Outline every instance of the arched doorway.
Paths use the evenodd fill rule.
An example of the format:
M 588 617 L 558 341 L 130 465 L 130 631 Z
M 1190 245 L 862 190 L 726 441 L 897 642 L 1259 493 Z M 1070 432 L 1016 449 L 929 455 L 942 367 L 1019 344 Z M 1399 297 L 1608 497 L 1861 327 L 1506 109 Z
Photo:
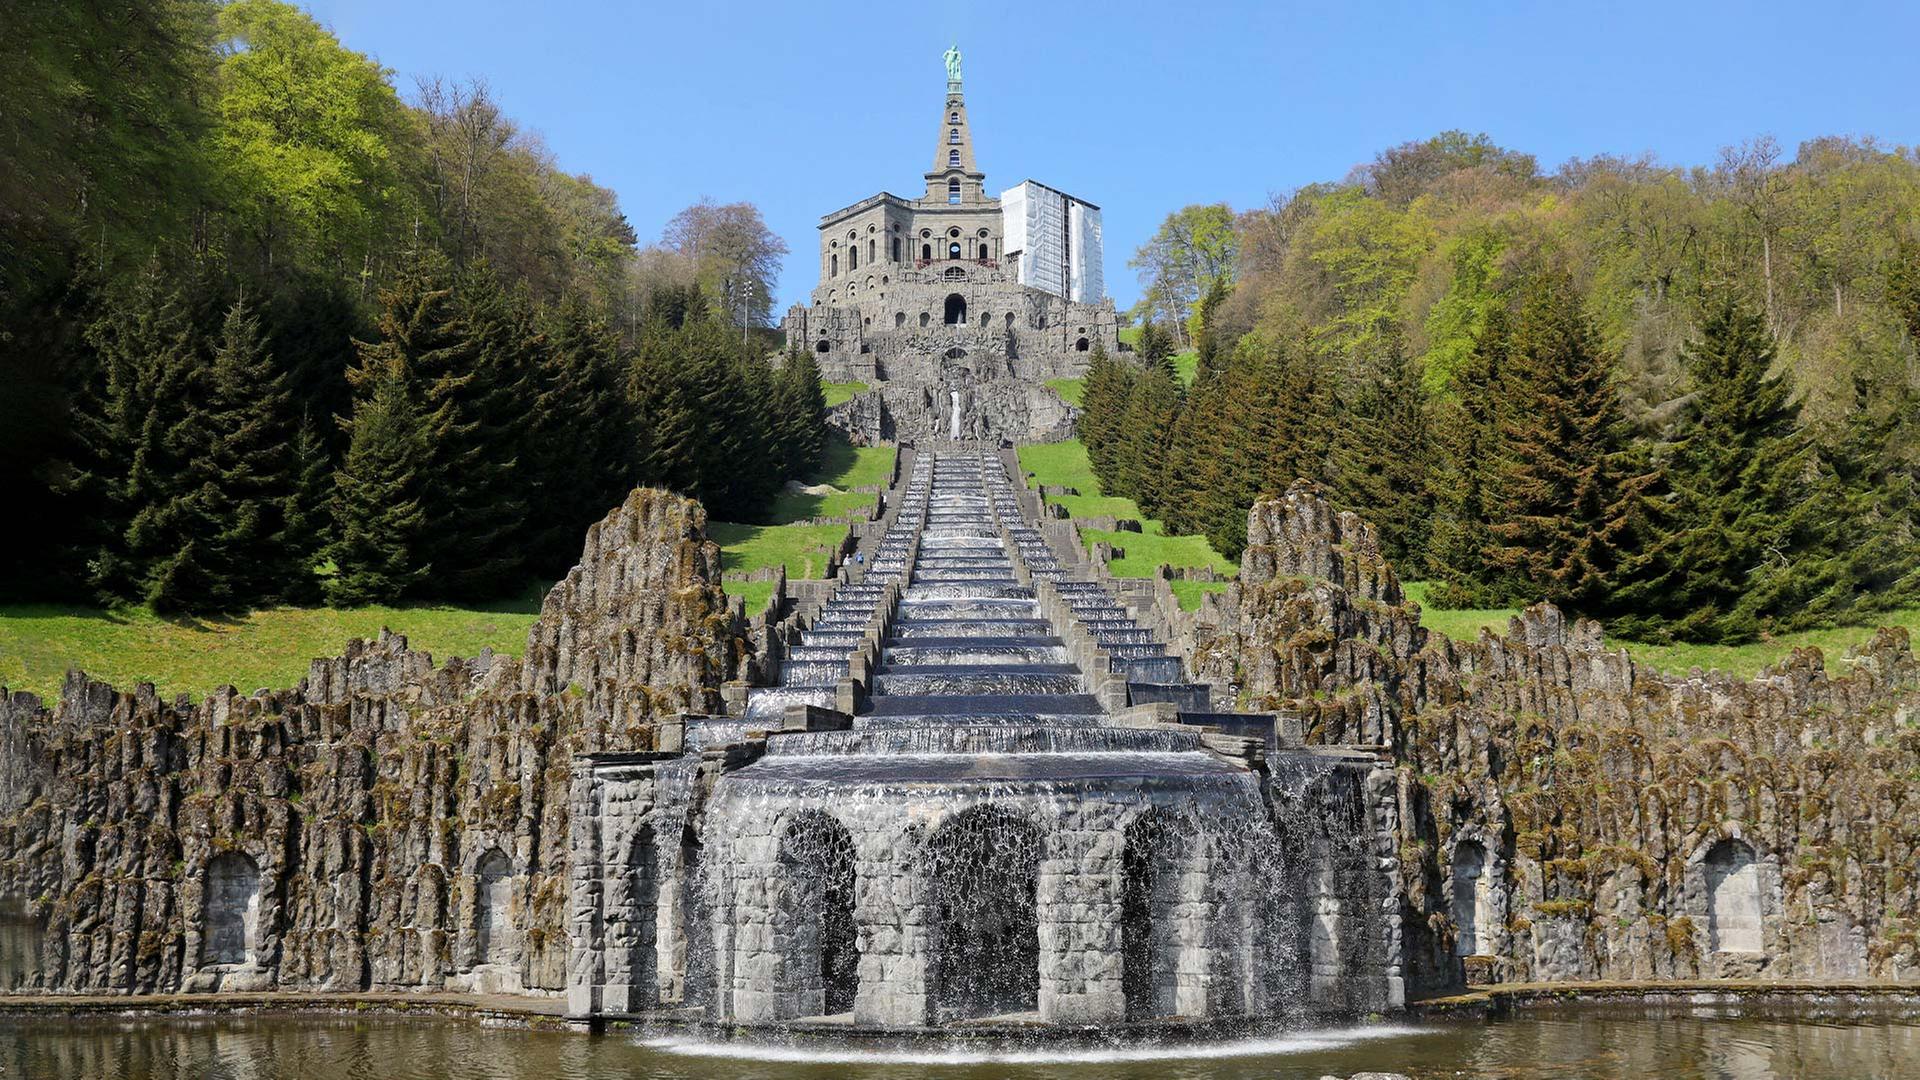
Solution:
M 1763 947 L 1759 869 L 1752 846 L 1740 840 L 1722 840 L 1711 848 L 1704 860 L 1708 893 L 1708 926 L 1710 949 L 1714 952 L 1762 952 Z
M 476 866 L 475 919 L 475 962 L 479 964 L 494 964 L 507 962 L 511 956 L 510 943 L 512 928 L 509 910 L 512 868 L 509 859 L 499 849 L 492 849 L 483 855 Z
M 260 894 L 260 873 L 254 859 L 240 852 L 225 852 L 209 862 L 205 878 L 206 929 L 202 952 L 204 964 L 249 964 L 257 954 L 257 922 Z
M 659 861 L 653 826 L 642 825 L 629 848 L 627 871 L 633 891 L 633 916 L 629 929 L 629 984 L 641 1000 L 650 1005 L 659 1000 L 657 927 L 658 923 Z
M 948 258 L 952 260 L 958 260 L 962 258 L 961 247 L 959 241 L 949 242 L 948 251 Z
M 928 845 L 930 899 L 933 908 L 931 990 L 935 1012 L 942 1020 L 1031 1012 L 1039 1007 L 1038 881 L 1043 842 L 1038 827 L 1024 817 L 995 807 L 978 807 L 960 813 L 933 836 Z
M 847 829 L 824 812 L 811 812 L 794 819 L 784 834 L 780 858 L 789 888 L 787 910 L 794 947 L 786 971 L 791 986 L 808 1004 L 802 1006 L 801 1015 L 831 1015 L 849 1012 L 853 1008 L 859 984 L 859 957 L 854 916 L 856 867 L 852 839 Z
M 1174 953 L 1166 939 L 1171 921 L 1170 887 L 1177 876 L 1168 872 L 1168 829 L 1162 814 L 1150 811 L 1134 821 L 1125 831 L 1121 865 L 1121 934 L 1122 982 L 1127 1019 L 1138 1020 L 1172 1013 L 1171 961 Z
M 711 942 L 711 927 L 708 921 L 703 884 L 704 845 L 690 822 L 682 830 L 676 886 L 678 901 L 678 928 L 684 953 L 682 1002 L 687 1005 L 707 1005 L 710 1001 L 713 984 Z
M 1487 854 L 1484 846 L 1476 841 L 1463 841 L 1455 846 L 1451 866 L 1451 913 L 1455 926 L 1455 954 L 1462 957 L 1480 955 L 1485 952 L 1481 939 L 1482 927 L 1488 920 L 1484 918 L 1488 904 L 1487 899 L 1490 884 L 1486 875 Z
M 949 325 L 960 325 L 966 323 L 966 304 L 964 298 L 958 293 L 947 295 L 944 307 L 944 322 Z

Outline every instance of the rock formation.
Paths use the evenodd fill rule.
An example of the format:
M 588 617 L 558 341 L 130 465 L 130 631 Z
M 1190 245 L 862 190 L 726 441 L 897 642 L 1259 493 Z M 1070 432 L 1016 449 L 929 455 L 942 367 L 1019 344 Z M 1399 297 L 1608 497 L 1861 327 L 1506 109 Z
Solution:
M 1196 673 L 1236 687 L 1247 705 L 1297 715 L 1309 741 L 1387 744 L 1398 764 L 1409 995 L 1474 981 L 1717 977 L 1920 979 L 1920 674 L 1904 630 L 1882 629 L 1831 678 L 1817 649 L 1803 649 L 1749 681 L 1716 673 L 1664 676 L 1605 646 L 1597 623 L 1568 620 L 1552 605 L 1536 605 L 1512 620 L 1508 633 L 1461 643 L 1422 629 L 1365 521 L 1333 510 L 1310 483 L 1253 507 L 1240 579 L 1197 615 Z
M 316 660 L 298 688 L 162 702 L 148 684 L 126 693 L 71 672 L 56 709 L 22 693 L 0 703 L 0 891 L 28 901 L 47 920 L 42 985 L 53 990 L 155 993 L 183 989 L 401 989 L 562 990 L 565 978 L 569 761 L 581 751 L 653 748 L 655 718 L 711 707 L 738 659 L 737 630 L 720 587 L 719 554 L 696 502 L 642 488 L 590 530 L 581 562 L 549 593 L 521 660 L 483 655 L 438 666 L 396 634 L 350 643 L 343 656 Z

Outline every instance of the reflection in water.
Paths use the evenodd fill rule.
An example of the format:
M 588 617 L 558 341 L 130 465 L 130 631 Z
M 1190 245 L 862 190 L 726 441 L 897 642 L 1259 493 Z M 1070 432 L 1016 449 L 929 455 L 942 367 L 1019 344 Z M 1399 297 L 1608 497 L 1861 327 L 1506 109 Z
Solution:
M 615 1077 L 721 1080 L 864 1078 L 958 1080 L 1065 1078 L 1069 1080 L 1305 1080 L 1370 1070 L 1397 1070 L 1421 1080 L 1459 1077 L 1535 1080 L 1551 1077 L 1630 1077 L 1663 1080 L 1843 1080 L 1920 1077 L 1920 1017 L 1873 1017 L 1774 1019 L 1642 1018 L 1572 1013 L 1486 1022 L 1336 1029 L 1179 1048 L 1064 1049 L 923 1043 L 901 1050 L 850 1048 L 815 1039 L 789 1043 L 719 1043 L 688 1036 L 584 1035 L 487 1029 L 460 1021 L 257 1018 L 0 1022 L 0 1077 L 120 1080 L 581 1080 Z

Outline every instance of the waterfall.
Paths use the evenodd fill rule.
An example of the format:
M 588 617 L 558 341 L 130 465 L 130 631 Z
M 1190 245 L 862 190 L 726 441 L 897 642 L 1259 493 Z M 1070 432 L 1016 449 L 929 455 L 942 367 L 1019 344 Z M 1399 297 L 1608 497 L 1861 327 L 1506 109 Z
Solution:
M 957 440 L 961 438 L 960 402 L 961 396 L 959 390 L 951 390 L 950 395 L 951 410 L 950 415 L 950 438 Z

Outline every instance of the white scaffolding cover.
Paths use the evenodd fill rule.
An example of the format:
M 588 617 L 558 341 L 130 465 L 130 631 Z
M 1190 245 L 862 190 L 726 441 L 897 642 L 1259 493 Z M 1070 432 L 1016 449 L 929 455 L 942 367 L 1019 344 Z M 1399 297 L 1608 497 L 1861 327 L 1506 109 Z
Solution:
M 1029 180 L 1001 194 L 1004 248 L 1009 256 L 1018 254 L 1018 282 L 1077 302 L 1098 303 L 1104 295 L 1100 209 L 1056 190 Z

